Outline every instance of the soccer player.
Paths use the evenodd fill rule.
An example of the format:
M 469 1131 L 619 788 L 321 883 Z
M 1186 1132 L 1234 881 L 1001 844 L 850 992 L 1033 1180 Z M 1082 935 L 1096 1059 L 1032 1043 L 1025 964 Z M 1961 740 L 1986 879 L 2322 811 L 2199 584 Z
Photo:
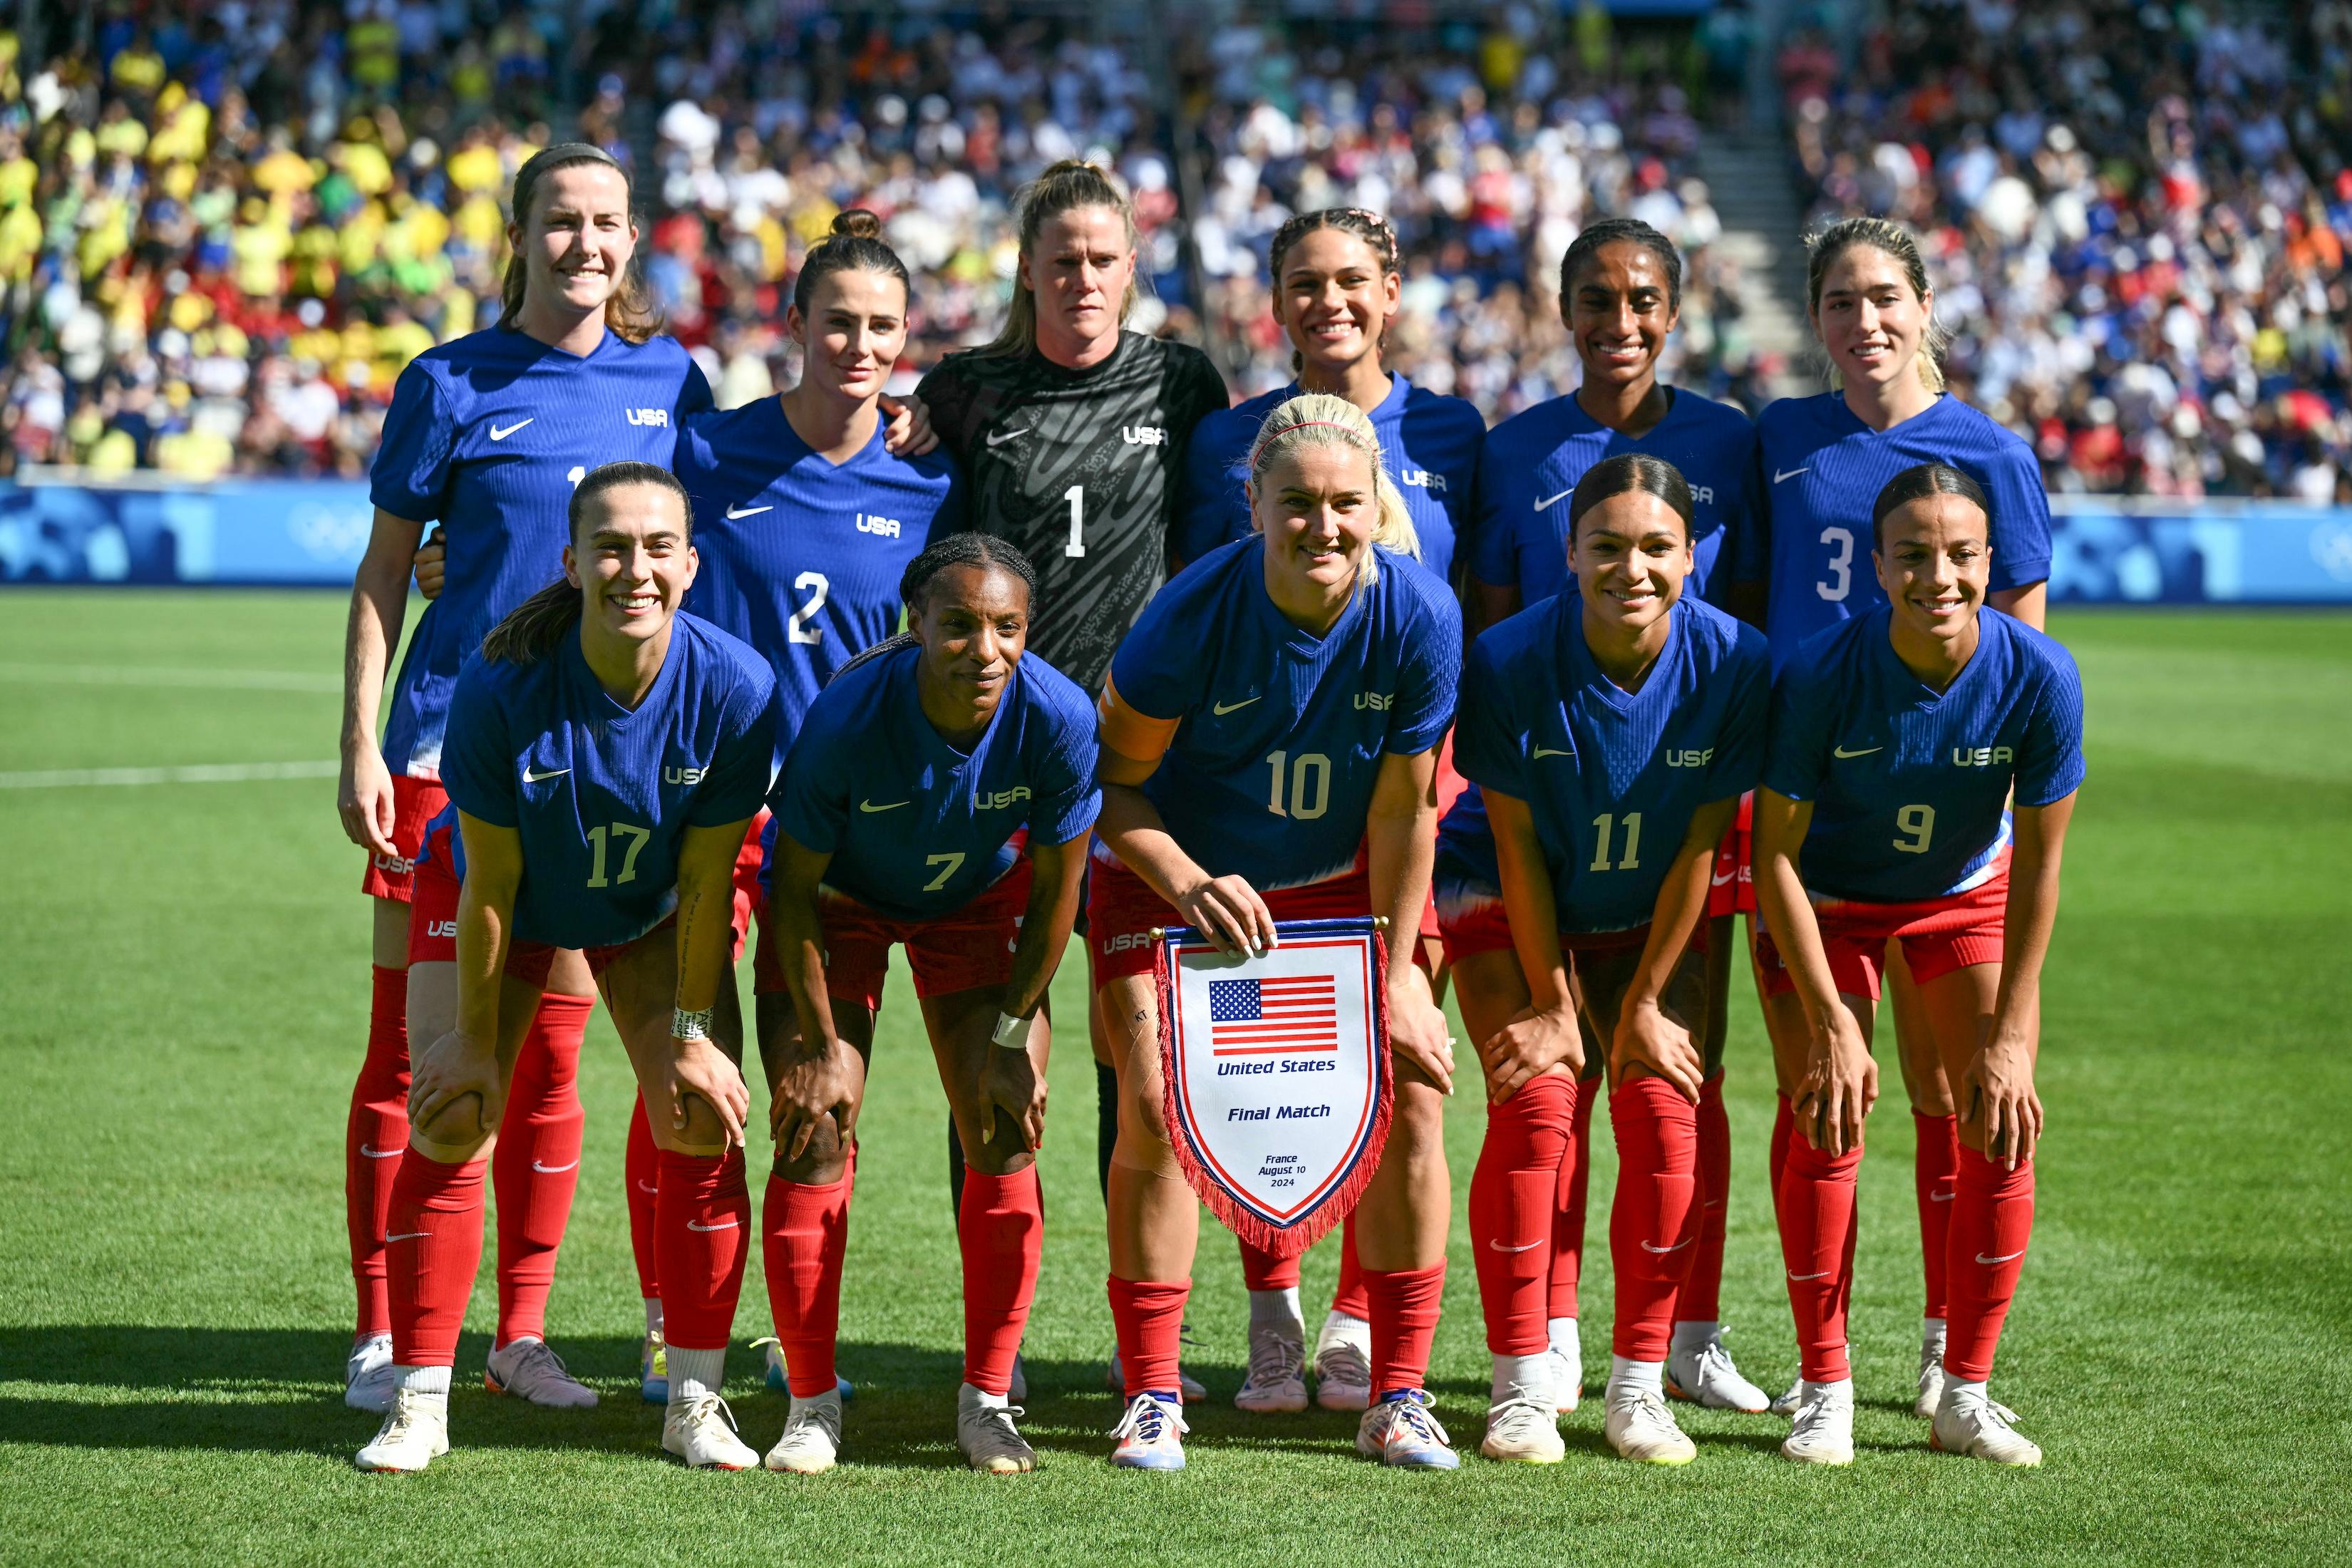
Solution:
M 2034 454 L 2022 439 L 1943 388 L 1934 296 L 1916 239 L 1898 223 L 1857 217 L 1832 225 L 1809 240 L 1808 310 L 1837 391 L 1772 404 L 1759 419 L 1766 525 L 1735 539 L 1735 576 L 1767 591 L 1766 626 L 1777 672 L 1814 633 L 1885 602 L 1859 550 L 1871 535 L 1870 503 L 1895 475 L 1922 462 L 1945 462 L 1969 475 L 1990 497 L 1993 554 L 1987 603 L 2038 630 L 2042 625 L 2051 556 L 2049 510 Z M 1886 963 L 1900 1061 L 1915 1121 L 1915 1192 L 1921 1229 L 1926 1296 L 1916 1412 L 1932 1418 L 1942 1384 L 1948 1294 L 1944 1263 L 1960 1156 L 1954 1099 L 1899 949 L 1890 948 Z M 1774 1407 L 1790 1414 L 1794 1389 Z
M 904 943 L 940 1074 L 969 1160 L 958 1214 L 966 1310 L 965 1370 L 957 1408 L 957 1442 L 973 1468 L 1001 1474 L 1033 1469 L 1036 1456 L 1016 1429 L 1009 1389 L 1041 1258 L 1043 1215 L 1034 1155 L 1042 1137 L 1050 1028 L 1042 1007 L 1079 908 L 1087 835 L 1099 809 L 1093 711 L 1086 693 L 1024 647 L 1034 585 L 1030 564 L 1003 540 L 958 532 L 929 547 L 907 568 L 903 588 L 910 629 L 853 661 L 810 707 L 771 795 L 776 829 L 761 960 L 761 1018 L 778 1155 L 762 1212 L 767 1279 L 793 1394 L 786 1430 L 765 1460 L 769 1469 L 814 1474 L 833 1468 L 841 1444 L 842 1406 L 833 1367 L 851 1190 L 850 1158 L 891 944 Z
M 855 208 L 834 218 L 831 237 L 811 248 L 796 278 L 783 328 L 803 349 L 802 380 L 778 396 L 696 419 L 680 434 L 673 466 L 693 500 L 700 568 L 686 608 L 754 647 L 774 670 L 783 718 L 778 761 L 824 683 L 855 657 L 891 635 L 898 622 L 902 574 L 930 538 L 960 524 L 963 494 L 954 463 L 942 451 L 910 457 L 892 451 L 882 391 L 904 351 L 908 331 L 908 274 L 872 213 Z M 661 1384 L 651 1361 L 662 1313 L 651 1250 L 655 1149 L 641 1104 L 633 1118 L 628 1146 L 628 1184 L 649 1333 L 644 1381 L 651 1398 Z M 758 900 L 766 818 L 762 812 L 738 863 L 738 887 L 745 915 Z M 780 990 L 768 1005 L 785 1017 L 791 1005 Z M 779 1037 L 772 1022 L 759 1031 L 763 1043 Z M 772 1382 L 782 1383 L 781 1363 L 772 1363 Z
M 750 1223 L 740 1145 L 748 1099 L 738 1068 L 714 1036 L 714 1010 L 734 946 L 732 866 L 772 772 L 777 715 L 772 673 L 750 647 L 677 610 L 696 569 L 686 493 L 666 467 L 625 461 L 594 468 L 574 490 L 564 575 L 497 625 L 461 673 L 450 703 L 443 773 L 459 841 L 421 888 L 411 939 L 412 1010 L 423 1039 L 412 1074 L 410 1147 L 392 1194 L 388 1237 L 396 1398 L 377 1436 L 355 1457 L 361 1469 L 417 1471 L 446 1449 L 449 1369 L 480 1254 L 484 1147 L 498 1128 L 517 1053 L 558 950 L 582 950 L 656 1114 L 661 1173 L 657 1235 L 668 1321 L 670 1391 L 662 1445 L 691 1466 L 742 1468 L 759 1458 L 735 1436 L 719 1390 Z
M 1589 224 L 1565 251 L 1560 267 L 1560 310 L 1582 369 L 1579 390 L 1515 415 L 1489 433 L 1482 462 L 1468 577 L 1474 613 L 1488 626 L 1545 598 L 1569 591 L 1567 502 L 1586 471 L 1609 456 L 1643 452 L 1670 463 L 1684 476 L 1693 506 L 1693 559 L 1685 592 L 1730 608 L 1726 541 L 1748 537 L 1758 525 L 1757 431 L 1740 410 L 1658 380 L 1658 359 L 1677 321 L 1684 265 L 1677 250 L 1662 233 L 1638 219 L 1610 217 Z M 1676 1315 L 1668 1391 L 1712 1407 L 1762 1411 L 1769 1396 L 1738 1373 L 1721 1340 L 1717 1299 L 1725 1241 L 1731 1150 L 1721 1075 L 1732 918 L 1748 886 L 1727 875 L 1715 886 L 1708 937 L 1707 1077 L 1699 1103 L 1702 1229 Z M 1606 1048 L 1588 1053 L 1565 1157 L 1549 1279 L 1552 1376 L 1562 1412 L 1575 1408 L 1582 1378 L 1578 1303 L 1590 1163 L 1589 1119 L 1598 1094 Z
M 1171 551 L 1178 560 L 1192 560 L 1254 531 L 1246 487 L 1250 449 L 1272 409 L 1306 391 L 1345 397 L 1370 418 L 1390 480 L 1406 503 L 1425 566 L 1449 583 L 1474 506 L 1485 420 L 1470 402 L 1416 387 L 1383 367 L 1382 350 L 1399 307 L 1398 241 L 1387 219 L 1360 208 L 1333 208 L 1294 216 L 1276 232 L 1268 250 L 1275 316 L 1293 342 L 1297 379 L 1288 386 L 1207 416 L 1193 437 Z M 1301 1410 L 1307 1402 L 1299 1258 L 1276 1258 L 1244 1241 L 1240 1252 L 1250 1303 L 1248 1374 L 1234 1399 L 1239 1408 L 1260 1412 Z M 1317 1399 L 1328 1408 L 1363 1411 L 1370 1397 L 1368 1310 L 1352 1217 L 1343 1229 L 1339 1285 L 1316 1345 Z M 1463 783 L 1441 748 L 1438 776 L 1441 814 L 1459 793 Z M 1434 948 L 1434 921 L 1423 919 L 1423 935 Z
M 1412 522 L 1385 472 L 1370 418 L 1345 398 L 1313 394 L 1286 402 L 1271 413 L 1250 458 L 1249 493 L 1258 532 L 1195 562 L 1155 599 L 1118 652 L 1101 701 L 1103 818 L 1090 894 L 1097 995 L 1118 1061 L 1119 1127 L 1108 1194 L 1110 1292 L 1128 1400 L 1112 1463 L 1161 1470 L 1183 1466 L 1177 1348 L 1198 1231 L 1198 1202 L 1181 1172 L 1164 1123 L 1151 927 L 1188 924 L 1227 951 L 1260 950 L 1276 941 L 1276 920 L 1385 915 L 1392 931 L 1418 930 L 1433 849 L 1435 747 L 1449 728 L 1461 656 L 1459 612 L 1449 589 L 1413 560 Z M 1360 1248 L 1370 1308 L 1373 1401 L 1359 1426 L 1358 1448 L 1391 1465 L 1449 1469 L 1458 1463 L 1422 1388 L 1443 1289 L 1449 1188 L 1443 1147 L 1443 1097 L 1451 1090 L 1452 1047 L 1423 970 L 1401 960 L 1389 964 L 1387 1012 L 1395 1108 L 1384 1155 L 1360 1203 Z
M 2042 969 L 2055 917 L 2063 837 L 2083 776 L 2081 691 L 2075 666 L 2059 644 L 1988 604 L 2000 567 L 1999 501 L 1958 466 L 1930 462 L 1902 470 L 1880 489 L 1873 509 L 1873 568 L 1886 602 L 1804 641 L 1777 677 L 1769 751 L 1755 810 L 1757 882 L 1769 937 L 1759 956 L 1779 1070 L 1786 1150 L 1775 1197 L 1802 1364 L 1794 1428 L 1781 1451 L 1793 1460 L 1850 1464 L 1853 1407 L 1845 1322 L 1853 1269 L 1855 1176 L 1877 1078 L 1869 1055 L 1880 976 L 1890 942 L 1899 942 L 1918 986 L 1922 1017 L 1958 1100 L 1960 1151 L 1945 1263 L 1950 1291 L 1942 1389 L 1932 1419 L 1932 1446 L 2006 1464 L 2038 1465 L 2042 1452 L 1986 1394 L 1994 1350 L 2025 1258 L 2033 1208 L 2032 1153 L 2043 1123 L 2035 1085 Z
M 516 174 L 503 311 L 498 324 L 422 353 L 398 378 L 373 473 L 373 531 L 354 583 L 346 647 L 339 808 L 346 832 L 372 854 L 363 889 L 374 899 L 373 998 L 368 1049 L 353 1092 L 347 1132 L 347 1214 L 361 1307 L 345 1397 L 355 1407 L 384 1411 L 393 1398 L 383 1245 L 386 1207 L 405 1145 L 410 1048 L 405 1014 L 410 880 L 425 826 L 446 802 L 439 777 L 448 704 L 460 665 L 492 626 L 559 573 L 572 490 L 590 467 L 617 458 L 667 463 L 679 419 L 711 405 L 705 379 L 674 339 L 660 335 L 632 267 L 636 234 L 626 173 L 596 147 L 565 142 L 537 153 Z M 494 1163 L 498 1198 L 500 1325 L 488 1372 L 492 1386 L 546 1405 L 594 1404 L 541 1342 L 545 1304 L 577 1177 L 583 1118 L 573 1076 L 594 988 L 582 960 L 568 953 L 553 961 L 537 1019 L 523 1041 Z M 425 613 L 395 679 L 382 748 L 375 738 L 385 663 L 400 637 L 411 559 L 427 521 L 443 522 L 450 535 L 445 589 Z
M 1694 500 L 1680 472 L 1659 457 L 1625 452 L 1586 469 L 1569 503 L 1570 589 L 1492 626 L 1475 642 L 1465 677 L 1456 754 L 1477 789 L 1447 815 L 1439 837 L 1439 905 L 1466 1023 L 1484 1065 L 1490 1106 L 1468 1214 L 1495 1370 L 1485 1453 L 1492 1458 L 1550 1464 L 1563 1458 L 1547 1309 L 1558 1177 L 1572 1126 L 1586 1034 L 1608 1053 L 1620 1173 L 1610 1232 L 1617 1302 L 1604 1432 L 1628 1459 L 1681 1465 L 1696 1456 L 1665 1405 L 1664 1375 L 1677 1300 L 1700 1238 L 1699 1096 L 1720 1065 L 1706 1058 L 1706 965 L 1701 933 L 1716 847 L 1762 763 L 1769 668 L 1762 636 L 1691 594 Z
M 966 526 L 1005 539 L 1034 564 L 1040 582 L 1027 647 L 1090 693 L 1100 693 L 1115 651 L 1167 574 L 1171 523 L 1188 447 L 1202 419 L 1230 403 L 1222 375 L 1200 350 L 1123 329 L 1137 295 L 1135 221 L 1129 202 L 1101 169 L 1078 160 L 1055 163 L 1022 193 L 1018 207 L 1018 260 L 1005 327 L 990 345 L 948 356 L 919 383 L 917 400 L 969 483 Z M 1117 1083 L 1099 1019 L 1089 1023 L 1097 1071 L 1097 1175 L 1108 1194 L 1111 1148 L 1117 1137 Z M 951 1187 L 959 1191 L 966 1161 L 951 1121 L 948 1147 Z

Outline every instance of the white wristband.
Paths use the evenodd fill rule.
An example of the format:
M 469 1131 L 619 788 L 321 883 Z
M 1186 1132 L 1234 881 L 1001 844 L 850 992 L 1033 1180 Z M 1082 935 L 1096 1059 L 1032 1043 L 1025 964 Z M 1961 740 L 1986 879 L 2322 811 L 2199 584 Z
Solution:
M 997 1047 L 1011 1050 L 1025 1050 L 1030 1025 L 1029 1019 L 1001 1012 L 992 1036 L 992 1040 Z
M 690 1011 L 673 1007 L 672 1038 L 683 1041 L 709 1040 L 715 1008 Z

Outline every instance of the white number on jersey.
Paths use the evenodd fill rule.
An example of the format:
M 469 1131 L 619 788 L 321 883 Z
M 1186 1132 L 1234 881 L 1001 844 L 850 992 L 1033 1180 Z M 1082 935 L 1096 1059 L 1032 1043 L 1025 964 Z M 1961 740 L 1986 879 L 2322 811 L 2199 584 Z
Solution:
M 825 575 L 814 572 L 803 572 L 794 580 L 794 589 L 803 592 L 814 591 L 804 604 L 791 616 L 788 627 L 788 641 L 793 644 L 815 645 L 821 642 L 824 628 L 810 624 L 825 604 L 829 591 L 829 584 Z
M 1084 558 L 1087 553 L 1083 540 L 1084 493 L 1082 485 L 1073 485 L 1064 493 L 1069 513 L 1068 538 L 1065 552 L 1066 558 Z
M 1832 526 L 1822 530 L 1820 542 L 1832 545 L 1836 552 L 1825 565 L 1834 581 L 1826 580 L 1817 584 L 1817 592 L 1823 600 L 1841 603 L 1848 597 L 1852 584 L 1852 564 L 1854 554 L 1854 539 L 1851 531 L 1843 527 Z

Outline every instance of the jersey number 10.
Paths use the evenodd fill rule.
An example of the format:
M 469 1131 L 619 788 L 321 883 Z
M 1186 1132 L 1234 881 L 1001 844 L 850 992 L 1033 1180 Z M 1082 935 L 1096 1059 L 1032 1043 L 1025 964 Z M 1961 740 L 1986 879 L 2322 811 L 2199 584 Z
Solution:
M 1321 817 L 1328 810 L 1331 767 L 1328 754 L 1305 752 L 1292 760 L 1286 751 L 1276 751 L 1265 758 L 1272 772 L 1268 810 L 1273 814 L 1307 821 Z M 1287 810 L 1285 802 L 1286 774 L 1287 785 Z

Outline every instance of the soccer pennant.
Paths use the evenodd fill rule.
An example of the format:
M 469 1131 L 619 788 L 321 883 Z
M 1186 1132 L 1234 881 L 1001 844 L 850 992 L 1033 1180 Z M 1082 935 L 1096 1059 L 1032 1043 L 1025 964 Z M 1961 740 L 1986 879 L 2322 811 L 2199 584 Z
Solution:
M 1277 923 L 1278 945 L 1255 958 L 1224 954 L 1189 927 L 1165 929 L 1155 954 L 1165 1116 L 1179 1163 L 1202 1200 L 1236 1236 L 1279 1258 L 1297 1257 L 1349 1213 L 1378 1168 L 1393 1108 L 1385 1026 L 1386 949 L 1376 921 L 1368 918 Z

